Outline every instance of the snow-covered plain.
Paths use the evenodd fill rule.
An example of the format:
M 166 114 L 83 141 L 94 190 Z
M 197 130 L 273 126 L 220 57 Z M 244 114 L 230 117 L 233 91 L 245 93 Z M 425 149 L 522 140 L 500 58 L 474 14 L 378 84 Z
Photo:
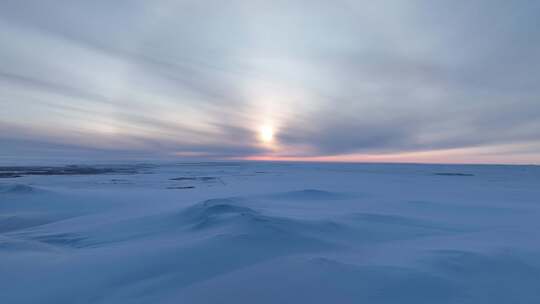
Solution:
M 0 179 L 0 303 L 371 303 L 540 303 L 540 166 L 454 166 L 434 165 L 241 163 L 200 163 L 134 167 L 134 171 L 78 175 L 29 175 Z

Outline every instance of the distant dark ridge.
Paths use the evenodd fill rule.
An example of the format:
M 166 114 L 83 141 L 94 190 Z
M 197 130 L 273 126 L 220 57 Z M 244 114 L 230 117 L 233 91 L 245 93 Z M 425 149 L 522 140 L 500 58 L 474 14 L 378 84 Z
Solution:
M 198 167 L 205 166 L 215 167 L 224 166 L 240 166 L 244 163 L 240 162 L 178 162 L 180 163 L 176 163 L 176 165 L 181 166 L 194 166 Z
M 186 189 L 193 189 L 196 187 L 194 186 L 169 186 L 171 187 L 167 187 L 167 189 L 181 189 L 179 190 Z
M 203 177 L 183 177 L 171 178 L 168 180 L 181 181 L 193 181 L 197 180 L 206 181 L 217 180 L 217 177 L 201 176 Z
M 16 173 L 8 172 L 0 172 L 0 178 L 15 178 L 23 176 L 21 175 Z
M 439 173 L 434 173 L 434 175 L 445 176 L 474 176 L 474 174 L 466 173 L 452 173 L 443 172 Z
M 68 166 L 62 166 L 58 167 L 48 166 L 16 166 L 0 167 L 0 178 L 14 178 L 29 175 L 90 175 L 114 173 L 130 174 L 134 174 L 138 173 L 137 169 L 133 167 L 109 167 L 87 166 L 70 165 Z

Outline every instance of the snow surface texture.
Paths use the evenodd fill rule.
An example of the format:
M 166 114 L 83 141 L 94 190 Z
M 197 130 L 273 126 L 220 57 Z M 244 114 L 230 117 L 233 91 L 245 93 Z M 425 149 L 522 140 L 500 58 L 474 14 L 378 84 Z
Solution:
M 430 165 L 207 163 L 134 167 L 134 171 L 108 171 L 76 175 L 70 173 L 25 175 L 10 173 L 0 180 L 0 303 L 372 303 L 540 303 L 540 166 L 452 166 Z

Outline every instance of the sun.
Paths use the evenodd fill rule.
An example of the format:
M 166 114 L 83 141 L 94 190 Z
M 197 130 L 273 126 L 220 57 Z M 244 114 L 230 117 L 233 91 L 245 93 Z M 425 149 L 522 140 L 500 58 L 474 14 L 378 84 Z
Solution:
M 265 125 L 261 127 L 259 133 L 260 140 L 265 143 L 271 143 L 274 139 L 274 131 L 273 127 L 268 125 Z

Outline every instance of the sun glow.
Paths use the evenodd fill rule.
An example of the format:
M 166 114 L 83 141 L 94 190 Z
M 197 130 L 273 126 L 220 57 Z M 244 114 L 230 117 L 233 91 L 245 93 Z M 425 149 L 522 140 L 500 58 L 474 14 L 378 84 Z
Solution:
M 273 142 L 274 138 L 274 130 L 272 126 L 267 125 L 260 127 L 260 131 L 259 135 L 260 139 L 263 143 L 269 143 Z

